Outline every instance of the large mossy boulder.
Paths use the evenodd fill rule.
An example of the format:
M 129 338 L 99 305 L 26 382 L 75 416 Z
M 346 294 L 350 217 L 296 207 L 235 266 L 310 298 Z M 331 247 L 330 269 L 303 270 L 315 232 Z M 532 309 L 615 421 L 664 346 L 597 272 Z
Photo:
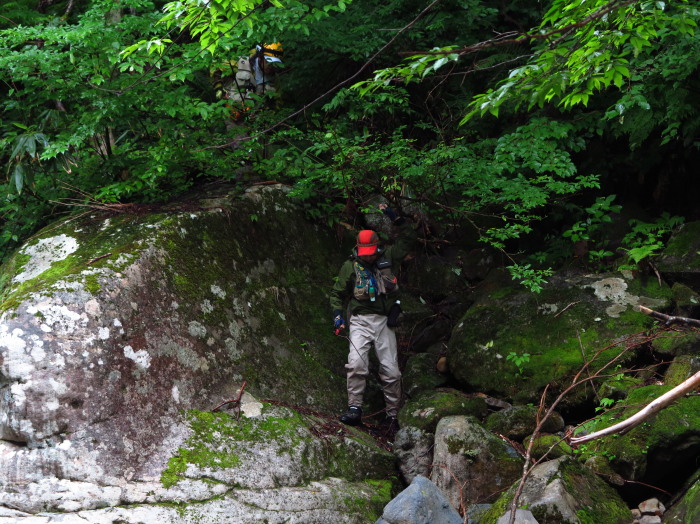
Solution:
M 652 319 L 634 310 L 635 306 L 644 305 L 659 310 L 670 306 L 670 289 L 655 279 L 643 280 L 635 279 L 629 274 L 591 275 L 576 273 L 563 273 L 553 276 L 540 294 L 534 294 L 503 278 L 493 278 L 483 282 L 475 296 L 475 301 L 453 330 L 448 349 L 449 370 L 462 386 L 517 403 L 536 403 L 547 385 L 550 395 L 555 395 L 571 384 L 571 380 L 589 361 L 588 370 L 592 373 L 622 353 L 616 362 L 623 364 L 635 358 L 635 351 L 627 350 L 638 342 L 632 335 L 642 332 L 652 324 Z M 565 398 L 564 404 L 576 404 L 594 395 L 590 387 L 580 387 Z
M 57 222 L 34 236 L 2 267 L 0 319 L 0 504 L 21 511 L 72 511 L 156 501 L 162 473 L 183 448 L 190 434 L 186 412 L 208 412 L 225 400 L 234 398 L 242 388 L 259 398 L 335 412 L 345 406 L 345 343 L 330 333 L 327 292 L 347 249 L 340 248 L 332 232 L 310 223 L 280 188 L 256 187 L 242 197 L 225 192 L 162 208 L 130 208 L 131 213 L 88 213 Z M 199 500 L 222 495 L 206 488 Z M 327 475 L 352 471 L 337 464 Z M 298 483 L 324 480 L 298 474 Z M 175 485 L 158 500 L 169 501 Z M 231 455 L 224 464 L 235 466 Z
M 489 415 L 485 422 L 485 426 L 488 430 L 498 434 L 504 435 L 510 439 L 522 442 L 524 438 L 532 434 L 538 424 L 538 408 L 530 405 L 520 405 L 506 408 Z M 561 432 L 564 428 L 564 421 L 559 413 L 553 412 L 547 419 L 541 422 L 540 432 L 551 433 Z

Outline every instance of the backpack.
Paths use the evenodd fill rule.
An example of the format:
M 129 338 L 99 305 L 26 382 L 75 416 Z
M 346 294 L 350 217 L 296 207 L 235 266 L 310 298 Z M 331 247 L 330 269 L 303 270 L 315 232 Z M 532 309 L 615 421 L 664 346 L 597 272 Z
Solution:
M 356 277 L 353 293 L 354 298 L 361 301 L 368 300 L 375 301 L 377 295 L 395 293 L 398 289 L 398 282 L 391 270 L 391 261 L 381 258 L 375 264 L 376 272 L 373 272 L 369 269 L 363 266 L 359 260 L 354 260 L 353 265 Z

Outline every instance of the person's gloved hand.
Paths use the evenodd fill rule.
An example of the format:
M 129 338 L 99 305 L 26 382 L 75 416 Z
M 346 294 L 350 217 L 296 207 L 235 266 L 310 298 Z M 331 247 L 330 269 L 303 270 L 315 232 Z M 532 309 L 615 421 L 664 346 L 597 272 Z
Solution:
M 387 323 L 387 327 L 397 327 L 399 324 L 399 316 L 402 311 L 399 301 L 398 301 L 392 305 L 389 311 Z
M 339 335 L 341 331 L 345 328 L 345 321 L 340 310 L 336 310 L 333 312 L 334 318 L 334 323 L 335 335 Z
M 379 204 L 379 209 L 395 224 L 400 226 L 403 221 L 403 217 L 399 217 L 393 209 L 386 204 Z

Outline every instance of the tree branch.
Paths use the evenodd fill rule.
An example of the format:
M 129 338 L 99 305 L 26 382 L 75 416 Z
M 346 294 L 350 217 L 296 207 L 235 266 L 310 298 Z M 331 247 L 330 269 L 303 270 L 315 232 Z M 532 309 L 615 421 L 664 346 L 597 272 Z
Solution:
M 675 316 L 670 316 L 650 309 L 644 306 L 638 306 L 639 311 L 656 319 L 664 322 L 665 327 L 674 324 L 683 324 L 695 327 L 700 327 L 700 320 L 690 318 Z
M 238 393 L 237 397 L 234 399 L 226 400 L 222 402 L 215 407 L 211 410 L 212 412 L 216 411 L 225 405 L 230 403 L 234 404 L 236 411 L 237 419 L 240 415 L 240 407 L 241 409 L 240 403 L 244 390 L 246 386 L 247 382 L 244 380 Z
M 616 433 L 623 434 L 633 428 L 652 415 L 673 403 L 675 400 L 685 395 L 700 385 L 700 372 L 697 373 L 682 383 L 650 403 L 639 412 L 624 421 L 599 431 L 580 437 L 575 437 L 570 440 L 570 445 L 573 447 L 592 440 Z

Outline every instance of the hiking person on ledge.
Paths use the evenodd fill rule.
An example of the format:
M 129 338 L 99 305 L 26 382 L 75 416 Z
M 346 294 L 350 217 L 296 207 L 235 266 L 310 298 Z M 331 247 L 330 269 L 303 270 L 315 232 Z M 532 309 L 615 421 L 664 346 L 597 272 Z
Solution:
M 371 230 L 361 230 L 357 237 L 357 244 L 350 258 L 343 263 L 330 295 L 330 303 L 333 313 L 335 333 L 339 335 L 348 324 L 343 315 L 344 302 L 349 298 L 349 350 L 347 370 L 348 410 L 340 416 L 340 422 L 349 425 L 361 425 L 363 399 L 369 367 L 369 350 L 373 343 L 379 362 L 379 377 L 383 390 L 386 408 L 384 424 L 392 433 L 398 429 L 396 419 L 401 398 L 401 376 L 397 356 L 397 340 L 393 329 L 397 326 L 401 303 L 397 300 L 398 284 L 395 275 L 401 262 L 408 253 L 415 240 L 415 231 L 386 204 L 380 204 L 379 208 L 396 226 L 400 226 L 400 234 L 393 246 L 384 249 L 376 232 Z

